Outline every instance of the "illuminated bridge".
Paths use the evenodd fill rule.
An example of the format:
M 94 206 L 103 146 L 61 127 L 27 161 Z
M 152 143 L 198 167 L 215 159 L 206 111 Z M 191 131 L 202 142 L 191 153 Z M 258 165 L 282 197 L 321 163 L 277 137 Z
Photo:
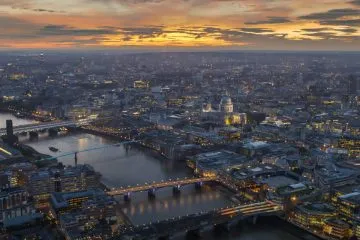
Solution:
M 264 215 L 262 214 L 277 212 L 282 210 L 282 207 L 279 205 L 269 201 L 263 201 L 265 202 L 261 202 L 253 203 L 245 205 L 241 205 L 234 207 L 223 209 L 219 211 L 219 214 L 223 216 L 231 216 L 231 217 L 239 215 L 239 214 L 243 216 L 251 216 L 259 214 Z
M 13 133 L 15 134 L 31 132 L 35 132 L 43 130 L 52 129 L 50 128 L 70 127 L 77 127 L 88 124 L 94 120 L 85 119 L 84 120 L 74 121 L 61 121 L 45 122 L 33 124 L 23 125 L 13 127 Z M 7 134 L 6 128 L 1 128 L 0 131 L 0 136 L 5 135 Z
M 166 181 L 147 183 L 145 185 L 139 186 L 131 186 L 124 188 L 120 188 L 109 191 L 106 193 L 112 196 L 119 195 L 124 195 L 125 200 L 129 200 L 130 196 L 131 193 L 144 191 L 148 191 L 149 197 L 154 196 L 155 196 L 155 192 L 157 188 L 158 189 L 168 187 L 173 187 L 173 191 L 175 192 L 179 192 L 181 186 L 192 184 L 195 184 L 196 187 L 201 187 L 204 182 L 209 182 L 218 180 L 215 178 L 217 177 L 204 177 L 200 178 L 192 178 L 178 179 Z
M 258 216 L 277 215 L 282 213 L 282 207 L 274 203 L 267 201 L 260 202 L 234 206 L 227 208 L 212 210 L 208 212 L 202 212 L 179 217 L 177 217 L 140 226 L 130 226 L 120 232 L 120 236 L 129 236 L 146 237 L 146 239 L 150 239 L 169 238 L 174 236 L 178 237 L 192 232 L 199 234 L 204 231 L 208 231 L 214 228 L 221 228 L 227 230 L 236 225 L 240 221 L 247 219 L 251 220 L 255 224 Z M 121 239 L 116 237 L 112 239 Z

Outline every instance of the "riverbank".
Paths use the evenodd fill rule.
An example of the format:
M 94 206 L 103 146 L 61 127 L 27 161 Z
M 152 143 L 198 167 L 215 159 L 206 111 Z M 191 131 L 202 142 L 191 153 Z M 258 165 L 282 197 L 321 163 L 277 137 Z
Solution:
M 4 108 L 0 109 L 0 114 L 10 114 L 16 118 L 21 119 L 33 121 L 40 122 L 46 122 L 54 120 L 54 119 L 50 117 L 36 116 L 35 117 L 32 113 L 24 112 L 20 112 L 15 110 L 7 109 L 2 109 Z
M 134 147 L 149 154 L 154 157 L 158 158 L 160 160 L 169 160 L 169 159 L 165 157 L 165 156 L 151 148 L 145 146 L 139 143 L 134 141 L 134 139 L 126 138 L 119 136 L 121 135 L 116 135 L 97 130 L 84 127 L 81 127 L 77 130 L 84 133 L 92 134 L 98 136 L 104 137 L 110 139 L 110 140 L 119 141 L 119 143 L 125 142 L 129 142 L 128 144 L 132 147 Z
M 58 163 L 57 159 L 47 154 L 44 154 L 39 152 L 30 146 L 29 146 L 25 144 L 18 144 L 13 147 L 20 151 L 23 155 L 27 159 L 32 163 L 34 163 L 38 168 L 52 166 L 59 164 Z
M 228 231 L 224 230 L 216 231 L 212 230 L 205 232 L 201 232 L 201 239 L 212 240 L 278 240 L 319 240 L 321 239 L 310 234 L 306 231 L 297 227 L 282 219 L 278 217 L 274 216 L 266 216 L 258 217 L 256 224 L 251 221 L 244 220 L 239 222 L 239 223 Z M 176 238 L 176 240 L 180 240 L 184 238 Z
M 317 232 L 317 231 L 306 228 L 292 221 L 288 220 L 283 220 L 286 221 L 296 227 L 303 230 L 304 231 L 305 231 L 312 235 L 317 237 L 318 239 L 329 240 L 336 240 L 338 239 L 332 238 L 330 237 L 325 235 L 320 232 Z
M 262 225 L 261 221 L 263 221 L 263 223 L 271 225 L 271 226 L 287 230 L 285 231 L 294 236 L 299 237 L 302 239 L 307 240 L 321 240 L 322 238 L 318 237 L 320 236 L 315 235 L 311 232 L 307 231 L 304 229 L 300 228 L 296 225 L 280 217 L 275 216 L 273 217 L 263 217 L 259 219 L 258 223 Z

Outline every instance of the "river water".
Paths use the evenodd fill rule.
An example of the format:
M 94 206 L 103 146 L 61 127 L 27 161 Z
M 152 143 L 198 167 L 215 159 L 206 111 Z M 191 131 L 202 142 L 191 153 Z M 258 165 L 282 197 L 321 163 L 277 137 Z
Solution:
M 192 176 L 191 171 L 185 167 L 183 163 L 175 163 L 159 157 L 151 152 L 133 148 L 128 151 L 122 146 L 110 146 L 117 142 L 100 136 L 83 133 L 71 133 L 61 134 L 55 137 L 51 137 L 46 133 L 40 133 L 38 139 L 34 140 L 30 140 L 28 136 L 20 136 L 20 141 L 31 146 L 39 152 L 55 156 L 96 147 L 105 147 L 92 151 L 78 153 L 78 163 L 86 163 L 92 165 L 96 171 L 100 172 L 104 183 L 110 187 L 119 187 L 139 184 L 141 185 L 147 182 L 158 181 L 170 179 L 188 177 Z M 192 185 L 182 187 L 181 193 L 179 197 L 173 197 L 171 188 L 158 190 L 154 201 L 149 201 L 147 197 L 147 193 L 137 193 L 132 195 L 130 203 L 126 203 L 119 199 L 124 212 L 135 225 L 145 224 L 150 222 L 203 211 L 208 211 L 215 208 L 225 207 L 231 205 L 231 200 L 226 190 L 218 186 L 205 186 L 201 192 L 196 191 Z M 205 239 L 258 240 L 279 240 L 283 239 L 294 240 L 298 240 L 299 238 L 282 230 L 264 225 L 260 227 L 255 225 L 242 228 L 241 232 L 233 232 L 226 236 L 220 237 L 215 237 L 210 234 Z M 14 126 L 32 123 L 30 120 L 18 119 L 9 114 L 0 114 L 0 128 L 5 127 L 5 119 L 13 119 Z M 74 155 L 68 155 L 57 159 L 66 165 L 74 165 Z M 58 148 L 59 152 L 54 153 L 48 149 L 51 146 Z

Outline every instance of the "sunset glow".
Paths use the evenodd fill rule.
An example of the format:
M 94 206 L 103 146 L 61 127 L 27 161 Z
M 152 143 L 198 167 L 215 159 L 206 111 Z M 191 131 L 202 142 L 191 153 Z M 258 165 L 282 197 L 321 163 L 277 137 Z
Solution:
M 64 0 L 60 1 L 46 0 L 0 0 L 0 49 L 19 48 L 68 48 L 87 47 L 91 48 L 114 47 L 127 47 L 131 46 L 140 47 L 226 47 L 238 49 L 258 49 L 291 50 L 315 49 L 326 50 L 360 50 L 360 0 L 326 0 L 317 1 L 303 0 L 278 0 L 274 1 L 264 0 L 145 0 Z

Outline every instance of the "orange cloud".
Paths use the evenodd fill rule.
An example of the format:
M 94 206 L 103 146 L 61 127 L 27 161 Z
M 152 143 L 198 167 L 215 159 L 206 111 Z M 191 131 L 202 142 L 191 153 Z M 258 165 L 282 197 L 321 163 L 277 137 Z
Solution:
M 359 38 L 360 30 L 360 6 L 357 1 L 325 0 L 320 3 L 309 0 L 280 0 L 276 1 L 260 0 L 122 0 L 92 0 L 74 1 L 70 0 L 54 1 L 54 5 L 45 4 L 44 0 L 19 0 L 15 2 L 8 0 L 0 0 L 0 46 L 14 48 L 60 48 L 83 47 L 117 47 L 130 46 L 159 47 L 163 46 L 184 47 L 229 47 L 263 49 L 281 48 L 285 49 L 302 48 L 306 44 L 310 50 L 317 47 L 319 42 L 326 46 L 336 42 L 335 48 L 360 50 Z

